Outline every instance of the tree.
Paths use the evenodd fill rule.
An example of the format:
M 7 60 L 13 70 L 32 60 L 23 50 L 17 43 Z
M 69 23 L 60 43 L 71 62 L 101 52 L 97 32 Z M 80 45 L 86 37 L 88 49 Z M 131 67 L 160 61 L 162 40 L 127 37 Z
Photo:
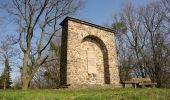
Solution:
M 49 87 L 54 88 L 58 87 L 59 86 L 60 78 L 60 53 L 61 55 L 60 51 L 61 47 L 60 49 L 60 45 L 59 45 L 55 42 L 51 42 L 50 46 L 51 50 L 50 54 L 49 52 L 50 57 L 49 61 L 50 62 L 46 63 L 45 67 L 44 65 L 45 71 L 43 75 L 44 78 L 49 85 Z
M 142 30 L 144 29 L 141 27 L 143 27 L 141 22 L 140 17 L 138 10 L 137 8 L 136 10 L 132 3 L 127 3 L 124 7 L 122 13 L 117 16 L 119 18 L 116 18 L 113 20 L 118 19 L 118 21 L 112 25 L 115 30 L 116 30 L 116 34 L 115 34 L 117 38 L 117 44 L 119 44 L 119 46 L 117 46 L 119 54 L 118 53 L 120 60 L 118 61 L 122 62 L 119 64 L 123 66 L 119 68 L 122 72 L 124 70 L 125 73 L 133 70 L 137 77 L 140 76 L 145 77 L 146 75 L 144 67 L 140 58 L 140 54 L 145 44 L 146 36 L 146 32 Z M 127 74 L 124 76 L 128 76 Z
M 126 75 L 127 77 L 126 72 L 132 71 L 129 73 L 130 75 L 135 74 L 135 76 L 147 77 L 149 76 L 153 82 L 157 82 L 158 87 L 162 87 L 165 83 L 165 80 L 167 85 L 169 81 L 170 69 L 169 65 L 170 59 L 169 61 L 170 55 L 170 45 L 169 36 L 170 38 L 169 29 L 169 17 L 168 13 L 170 10 L 168 10 L 170 4 L 166 1 L 168 0 L 163 0 L 161 1 L 156 1 L 140 7 L 136 7 L 131 3 L 127 3 L 124 7 L 123 11 L 121 12 L 120 16 L 118 16 L 119 19 L 116 24 L 115 22 L 113 28 L 116 29 L 116 37 L 118 38 L 118 42 L 117 44 L 122 44 L 119 46 L 117 46 L 118 50 L 119 62 L 121 68 L 120 73 L 125 73 L 125 77 Z M 125 25 L 127 28 L 127 32 L 124 32 L 121 30 Z M 124 41 L 122 42 L 119 43 L 119 41 Z M 120 49 L 120 47 L 122 48 L 124 49 Z
M 10 76 L 10 74 L 11 68 L 10 63 L 11 65 L 10 60 L 17 55 L 17 51 L 15 50 L 18 50 L 14 48 L 13 45 L 14 44 L 16 43 L 16 40 L 14 36 L 12 35 L 8 35 L 1 41 L 0 50 L 0 58 L 2 59 L 1 63 L 2 62 L 4 66 L 4 68 L 3 72 L 0 78 L 1 83 L 1 87 L 2 85 L 3 89 L 10 88 L 11 83 L 12 84 Z
M 29 86 L 30 82 L 39 68 L 41 66 L 45 63 L 48 58 L 48 55 L 46 55 L 46 50 L 51 40 L 55 34 L 60 28 L 58 26 L 58 21 L 62 19 L 66 15 L 75 13 L 81 6 L 83 1 L 79 0 L 12 0 L 12 9 L 9 10 L 10 13 L 16 16 L 17 17 L 15 17 L 19 24 L 18 23 L 19 37 L 19 44 L 24 56 L 23 58 L 22 71 L 21 75 L 22 79 L 22 89 L 27 89 Z
M 125 40 L 125 34 L 127 34 L 127 27 L 122 17 L 121 18 L 121 14 L 117 14 L 115 15 L 114 15 L 112 27 L 110 28 L 113 28 L 115 31 L 115 38 L 117 53 L 119 64 L 119 70 L 120 80 L 121 82 L 126 80 L 130 80 L 131 76 L 130 75 L 132 68 L 130 67 L 133 67 L 129 65 L 131 65 L 131 61 L 130 60 L 132 59 L 128 59 L 128 57 L 131 58 L 129 54 L 128 56 L 126 52 L 128 52 L 127 45 L 125 45 L 126 41 Z
M 57 88 L 59 87 L 60 75 L 59 77 L 60 71 L 59 73 L 60 69 L 60 45 L 57 43 L 53 41 L 53 42 L 50 43 L 50 44 L 49 57 L 45 64 L 42 66 L 41 67 L 36 74 L 33 79 L 35 79 L 32 82 L 34 86 L 31 87 L 42 88 Z
M 163 27 L 162 27 L 165 15 L 165 12 L 163 10 L 161 5 L 157 3 L 152 3 L 141 9 L 141 14 L 143 21 L 144 26 L 147 31 L 148 31 L 149 47 L 151 52 L 151 56 L 150 58 L 152 59 L 151 64 L 152 62 L 152 67 L 149 68 L 152 69 L 152 73 L 148 73 L 152 76 L 152 80 L 157 82 L 159 88 L 161 85 L 161 79 L 164 63 L 163 61 L 164 57 L 163 53 L 166 53 L 166 51 L 164 47 L 166 45 L 164 45 L 166 38 L 168 35 L 166 37 L 163 31 L 161 31 Z
M 5 91 L 6 88 L 10 88 L 11 83 L 12 84 L 10 76 L 10 69 L 11 71 L 9 64 L 8 58 L 5 58 L 5 62 L 4 60 L 5 64 L 5 67 L 3 72 L 0 78 L 1 82 L 1 85 Z
M 136 62 L 135 67 L 136 65 L 136 69 L 140 69 L 135 71 L 135 72 L 137 76 L 146 77 L 145 69 L 142 63 L 141 56 L 141 54 L 145 45 L 147 31 L 144 30 L 143 27 L 141 20 L 141 18 L 139 10 L 134 7 L 133 4 L 130 3 L 126 5 L 123 12 L 124 12 L 123 14 L 123 18 L 124 18 L 126 22 L 125 22 L 127 26 L 129 31 L 131 32 L 127 34 L 125 34 L 129 43 L 130 48 L 133 52 L 135 56 Z

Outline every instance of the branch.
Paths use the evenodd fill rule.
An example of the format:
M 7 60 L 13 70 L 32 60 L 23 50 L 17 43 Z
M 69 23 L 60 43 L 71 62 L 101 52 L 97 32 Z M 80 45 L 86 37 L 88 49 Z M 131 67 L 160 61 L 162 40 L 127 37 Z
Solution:
M 55 30 L 52 34 L 46 45 L 40 50 L 40 53 L 44 51 L 51 41 L 56 32 L 62 28 L 58 28 L 60 29 Z
M 25 52 L 26 51 L 23 46 L 22 41 L 22 37 L 23 29 L 21 23 L 22 25 L 22 18 L 21 16 L 20 23 L 19 22 L 20 26 L 19 25 L 20 31 L 19 29 L 20 33 L 19 38 L 20 43 L 19 44 L 22 51 L 23 52 Z
M 25 18 L 24 16 L 21 8 L 22 8 L 20 4 L 19 6 L 19 2 L 18 4 L 17 0 L 13 0 L 13 4 L 15 5 L 16 9 L 18 9 L 19 13 L 20 13 L 20 17 L 24 18 L 25 21 L 28 26 L 28 21 L 25 14 Z M 10 13 L 14 14 L 13 12 Z M 25 13 L 26 13 L 26 12 L 25 11 Z M 15 14 L 15 15 L 16 15 L 17 14 Z
M 42 30 L 40 40 L 38 46 L 38 53 L 42 53 L 40 52 L 41 50 L 43 41 L 45 33 L 44 31 L 44 27 L 42 27 L 41 30 Z
M 40 67 L 42 65 L 45 63 L 48 57 L 47 55 L 46 57 L 43 57 L 45 58 L 41 60 L 43 61 L 38 62 L 38 59 L 37 62 L 33 65 L 35 65 L 32 70 L 31 75 L 30 73 L 31 77 L 30 78 L 32 79 L 37 71 Z
M 44 5 L 42 7 L 40 12 L 36 18 L 35 23 L 33 25 L 32 31 L 33 30 L 39 19 L 45 9 L 45 8 L 47 5 L 49 0 L 45 0 Z
M 40 66 L 45 63 L 48 57 L 47 55 L 41 62 L 39 65 Z

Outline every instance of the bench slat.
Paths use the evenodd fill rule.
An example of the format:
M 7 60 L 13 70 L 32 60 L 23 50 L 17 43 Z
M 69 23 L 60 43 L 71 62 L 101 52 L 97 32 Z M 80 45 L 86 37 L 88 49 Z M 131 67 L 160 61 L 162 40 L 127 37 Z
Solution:
M 157 85 L 157 83 L 139 83 L 139 85 Z
M 130 84 L 134 83 L 138 83 L 140 82 L 132 81 L 123 81 L 124 84 Z

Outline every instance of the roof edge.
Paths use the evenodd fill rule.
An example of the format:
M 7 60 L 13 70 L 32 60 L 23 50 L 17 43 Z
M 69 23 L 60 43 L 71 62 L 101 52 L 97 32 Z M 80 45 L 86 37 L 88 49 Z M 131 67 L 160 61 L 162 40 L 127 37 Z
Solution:
M 78 19 L 71 17 L 67 16 L 59 25 L 63 26 L 63 24 L 69 20 L 79 23 L 91 26 L 96 28 L 110 32 L 115 33 L 115 30 L 108 28 L 107 28 L 103 26 L 97 25 L 83 20 Z

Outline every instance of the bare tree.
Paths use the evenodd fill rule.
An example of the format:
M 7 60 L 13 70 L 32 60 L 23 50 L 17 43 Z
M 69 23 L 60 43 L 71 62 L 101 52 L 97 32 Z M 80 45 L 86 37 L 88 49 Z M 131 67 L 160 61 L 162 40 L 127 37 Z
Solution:
M 139 76 L 145 77 L 146 75 L 144 67 L 142 64 L 141 60 L 140 59 L 140 54 L 142 50 L 145 45 L 145 43 L 147 31 L 144 31 L 142 27 L 143 27 L 142 24 L 140 15 L 138 9 L 134 9 L 136 8 L 130 3 L 128 3 L 125 7 L 123 13 L 123 17 L 125 21 L 126 25 L 127 26 L 129 31 L 131 32 L 126 34 L 125 34 L 129 43 L 130 47 L 131 50 L 134 51 L 134 55 L 136 56 L 136 65 L 137 69 L 139 69 L 136 74 Z
M 81 0 L 12 0 L 12 9 L 9 10 L 10 13 L 16 16 L 16 18 L 19 23 L 18 27 L 19 33 L 19 44 L 24 56 L 23 58 L 22 73 L 21 78 L 22 76 L 22 89 L 27 89 L 29 86 L 29 84 L 32 79 L 39 68 L 41 66 L 45 63 L 48 57 L 48 55 L 46 55 L 46 49 L 48 46 L 51 40 L 55 34 L 60 28 L 58 26 L 58 21 L 62 19 L 66 15 L 75 13 L 81 6 L 82 2 Z
M 11 62 L 12 58 L 14 58 L 18 53 L 16 52 L 18 52 L 16 48 L 13 47 L 14 44 L 16 44 L 16 40 L 15 36 L 11 35 L 7 35 L 4 39 L 2 39 L 0 47 L 0 57 L 1 61 L 4 66 L 4 70 L 0 78 L 2 83 L 3 89 L 9 88 L 11 84 L 12 83 L 10 78 L 11 64 L 12 64 Z
M 125 35 L 127 31 L 127 28 L 125 23 L 122 17 L 122 14 L 117 14 L 113 16 L 113 23 L 111 29 L 112 27 L 115 31 L 115 39 L 117 51 L 118 60 L 119 62 L 119 66 L 120 78 L 121 82 L 126 80 L 130 80 L 131 76 L 130 74 L 132 70 L 132 66 L 131 66 L 132 64 L 130 60 L 133 60 L 130 58 L 132 58 L 131 54 L 127 52 L 131 52 L 128 49 L 127 44 L 126 46 L 126 42 L 127 42 L 125 38 L 126 38 Z
M 118 43 L 118 44 L 122 44 L 119 46 L 117 46 L 118 50 L 118 56 L 120 56 L 119 63 L 122 67 L 121 72 L 123 69 L 123 73 L 131 71 L 130 73 L 127 73 L 132 75 L 133 73 L 137 74 L 134 76 L 140 76 L 144 77 L 148 76 L 150 77 L 152 81 L 157 82 L 158 86 L 158 87 L 163 86 L 164 83 L 165 85 L 165 81 L 166 79 L 166 83 L 170 82 L 168 78 L 170 75 L 169 61 L 170 55 L 170 39 L 169 28 L 170 30 L 169 23 L 169 16 L 168 14 L 170 10 L 167 10 L 169 6 L 168 7 L 169 3 L 165 0 L 161 1 L 163 2 L 158 1 L 152 2 L 146 5 L 144 5 L 140 7 L 136 7 L 131 3 L 127 3 L 124 7 L 124 8 L 119 17 L 119 21 L 116 23 L 120 23 L 120 25 L 115 24 L 119 28 L 115 28 L 117 33 L 116 32 L 116 37 L 118 37 Z M 122 26 L 121 25 L 122 21 L 129 31 L 125 32 L 120 31 Z M 123 46 L 121 48 L 124 48 L 124 50 L 120 49 L 120 47 L 121 46 Z M 119 43 L 119 41 L 126 41 L 124 42 Z M 125 67 L 125 66 L 129 66 L 130 67 Z
M 165 51 L 164 50 L 164 40 L 166 40 L 166 36 L 165 35 L 161 30 L 163 24 L 164 16 L 165 18 L 165 13 L 162 9 L 161 5 L 158 3 L 152 3 L 148 5 L 147 6 L 142 8 L 141 14 L 143 19 L 143 23 L 145 27 L 146 30 L 148 30 L 148 34 L 150 47 L 149 47 L 151 51 L 151 57 L 153 65 L 149 68 L 152 68 L 152 77 L 154 82 L 155 80 L 158 84 L 158 87 L 162 86 L 161 85 L 161 80 L 163 61 L 162 63 L 163 57 L 163 52 L 167 52 Z
M 118 42 L 119 46 L 117 46 L 120 57 L 119 56 L 121 63 L 119 64 L 128 64 L 130 65 L 125 65 L 129 67 L 125 67 L 119 69 L 123 69 L 125 68 L 126 71 L 125 72 L 133 71 L 137 77 L 140 76 L 144 77 L 146 76 L 145 69 L 142 63 L 141 58 L 141 53 L 145 45 L 145 43 L 147 31 L 143 30 L 143 26 L 141 20 L 139 12 L 139 10 L 135 8 L 133 4 L 128 2 L 126 5 L 124 5 L 123 11 L 118 15 L 119 19 L 114 25 L 113 26 L 113 27 L 116 31 L 116 37 L 118 38 Z M 117 28 L 115 28 L 115 26 L 116 23 Z M 124 62 L 121 61 L 123 60 Z M 128 76 L 127 74 L 126 76 Z M 115 18 L 114 19 L 115 21 Z

